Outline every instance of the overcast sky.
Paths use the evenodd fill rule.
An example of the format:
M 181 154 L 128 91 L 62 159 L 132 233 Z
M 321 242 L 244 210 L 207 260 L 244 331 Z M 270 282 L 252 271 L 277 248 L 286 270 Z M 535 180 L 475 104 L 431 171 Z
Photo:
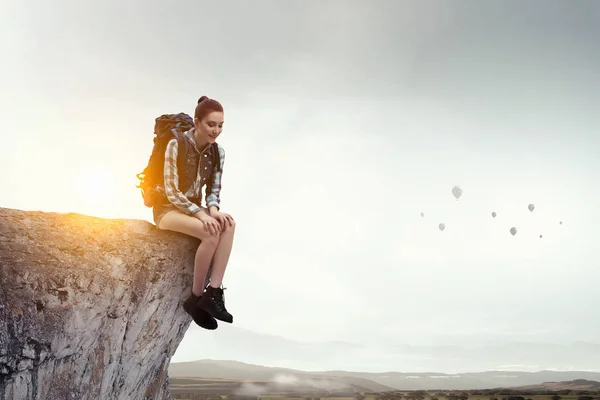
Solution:
M 303 341 L 341 340 L 362 343 L 438 344 L 524 340 L 539 342 L 597 341 L 600 336 L 597 242 L 600 213 L 600 116 L 600 3 L 596 1 L 492 1 L 482 0 L 426 1 L 155 1 L 0 1 L 0 127 L 3 155 L 0 159 L 0 206 L 151 220 L 151 210 L 144 207 L 134 176 L 145 167 L 151 150 L 154 118 L 163 113 L 191 112 L 201 94 L 220 100 L 225 108 L 225 128 L 219 141 L 226 151 L 221 207 L 238 221 L 237 236 L 225 281 L 227 303 L 237 327 Z M 459 184 L 465 193 L 457 203 L 450 190 Z M 200 343 L 205 331 L 189 330 Z M 185 355 L 203 359 L 202 349 Z

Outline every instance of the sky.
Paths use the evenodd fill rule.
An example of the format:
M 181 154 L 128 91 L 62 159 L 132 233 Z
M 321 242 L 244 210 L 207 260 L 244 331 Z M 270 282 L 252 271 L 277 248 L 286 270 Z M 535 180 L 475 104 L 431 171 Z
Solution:
M 597 316 L 599 268 L 595 243 L 599 221 L 600 119 L 596 113 L 600 99 L 600 3 L 593 0 L 569 2 L 551 0 L 509 1 L 468 0 L 275 1 L 105 1 L 96 3 L 63 0 L 53 2 L 0 0 L 0 88 L 0 129 L 3 144 L 0 162 L 0 207 L 59 212 L 78 212 L 102 217 L 152 220 L 151 209 L 144 207 L 135 175 L 144 169 L 151 151 L 154 119 L 163 113 L 192 112 L 201 94 L 220 100 L 225 109 L 225 126 L 219 141 L 226 151 L 221 206 L 237 220 L 236 239 L 225 280 L 227 305 L 240 329 L 301 341 L 338 341 L 385 346 L 519 342 L 546 343 L 599 342 L 600 324 Z M 210 333 L 191 328 L 174 359 L 203 358 L 202 347 L 184 347 Z M 456 184 L 465 192 L 458 201 L 451 194 Z

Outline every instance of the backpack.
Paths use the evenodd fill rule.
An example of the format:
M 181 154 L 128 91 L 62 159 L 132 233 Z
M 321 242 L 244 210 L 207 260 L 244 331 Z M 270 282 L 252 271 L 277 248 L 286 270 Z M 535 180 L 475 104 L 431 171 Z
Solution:
M 136 187 L 140 189 L 145 206 L 150 207 L 154 206 L 165 197 L 162 187 L 164 184 L 164 162 L 166 149 L 167 145 L 172 138 L 176 138 L 178 145 L 178 158 L 177 163 L 179 171 L 182 171 L 191 147 L 189 141 L 185 139 L 183 133 L 194 127 L 194 123 L 192 117 L 184 113 L 177 114 L 163 114 L 155 119 L 153 147 L 147 166 L 142 172 L 136 175 L 140 183 Z M 218 146 L 215 142 L 211 147 L 214 161 L 213 168 L 220 168 L 220 160 Z M 208 194 L 212 185 L 213 174 L 211 174 L 206 190 Z

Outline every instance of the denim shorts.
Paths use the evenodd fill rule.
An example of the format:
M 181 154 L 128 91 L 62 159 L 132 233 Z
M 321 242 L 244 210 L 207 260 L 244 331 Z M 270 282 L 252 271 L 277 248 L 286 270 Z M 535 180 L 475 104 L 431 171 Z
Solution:
M 173 204 L 169 203 L 165 204 L 158 204 L 153 207 L 153 217 L 156 227 L 160 229 L 159 224 L 162 218 L 165 215 L 169 212 L 177 209 Z
M 165 198 L 163 198 L 162 201 L 158 201 L 156 205 L 153 208 L 153 216 L 155 224 L 158 229 L 160 221 L 168 212 L 179 209 L 171 203 Z M 188 200 L 195 204 L 199 207 L 201 207 L 199 199 L 194 198 L 188 198 Z

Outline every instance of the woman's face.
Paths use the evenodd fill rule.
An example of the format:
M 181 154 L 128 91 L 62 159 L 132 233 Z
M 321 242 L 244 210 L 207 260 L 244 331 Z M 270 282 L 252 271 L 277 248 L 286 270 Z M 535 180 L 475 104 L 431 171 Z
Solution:
M 207 143 L 211 144 L 215 142 L 222 131 L 223 127 L 224 120 L 224 116 L 223 112 L 219 112 L 215 111 L 208 114 L 204 117 L 201 121 L 196 118 L 194 119 L 196 136 L 196 140 L 197 140 L 203 143 Z

